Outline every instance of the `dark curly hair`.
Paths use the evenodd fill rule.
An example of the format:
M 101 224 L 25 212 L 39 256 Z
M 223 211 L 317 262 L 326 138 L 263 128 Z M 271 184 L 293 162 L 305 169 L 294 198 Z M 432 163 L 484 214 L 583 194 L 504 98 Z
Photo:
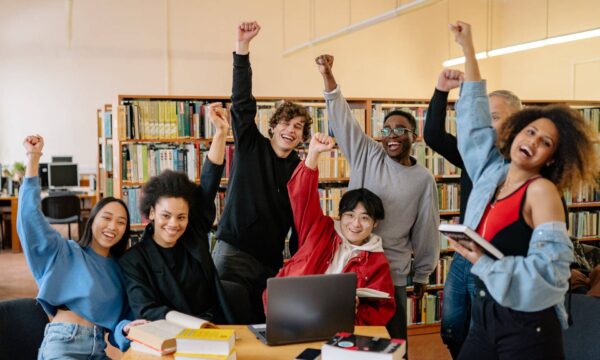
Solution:
M 160 175 L 152 177 L 142 188 L 142 195 L 140 203 L 140 212 L 149 218 L 150 211 L 156 204 L 161 197 L 174 198 L 183 198 L 191 209 L 193 202 L 196 186 L 197 185 L 190 181 L 186 174 L 169 170 L 165 170 Z
M 395 109 L 386 114 L 386 115 L 383 122 L 384 125 L 389 118 L 393 116 L 401 116 L 407 119 L 412 127 L 410 130 L 416 131 L 417 125 L 417 123 L 415 118 L 410 112 L 403 110 L 399 109 Z
M 510 149 L 513 142 L 518 133 L 531 123 L 541 118 L 549 119 L 557 128 L 559 136 L 558 145 L 552 159 L 551 164 L 542 168 L 541 175 L 556 184 L 559 189 L 576 188 L 581 185 L 588 185 L 597 186 L 596 180 L 600 172 L 600 165 L 597 152 L 594 147 L 598 140 L 579 112 L 563 105 L 550 105 L 542 107 L 529 107 L 513 114 L 507 119 L 499 130 L 497 145 L 501 153 L 506 159 L 510 159 Z
M 276 109 L 269 121 L 269 128 L 268 132 L 270 138 L 273 135 L 272 130 L 276 125 L 283 121 L 289 121 L 294 118 L 299 116 L 305 119 L 303 130 L 303 141 L 306 142 L 310 137 L 310 133 L 311 127 L 313 120 L 306 108 L 298 104 L 288 101 L 283 101 Z
M 339 213 L 340 217 L 345 212 L 354 210 L 358 203 L 362 203 L 369 216 L 376 221 L 384 219 L 385 214 L 384 207 L 380 198 L 376 194 L 365 188 L 361 188 L 345 192 L 339 203 Z
M 77 242 L 82 248 L 89 246 L 93 238 L 92 226 L 95 219 L 100 210 L 110 203 L 115 202 L 119 203 L 125 209 L 127 221 L 125 231 L 120 240 L 110 248 L 109 253 L 113 256 L 118 258 L 125 252 L 128 246 L 130 235 L 130 215 L 126 204 L 120 199 L 112 197 L 105 197 L 100 200 L 92 209 L 81 236 Z

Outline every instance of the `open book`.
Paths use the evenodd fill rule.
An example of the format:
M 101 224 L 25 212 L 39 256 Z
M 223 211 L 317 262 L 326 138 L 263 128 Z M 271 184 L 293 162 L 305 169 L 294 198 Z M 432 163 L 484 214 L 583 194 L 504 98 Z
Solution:
M 360 298 L 376 298 L 389 299 L 392 297 L 386 292 L 385 292 L 369 288 L 357 288 L 356 291 L 356 295 Z
M 166 314 L 166 319 L 151 322 L 141 325 L 132 327 L 129 332 L 128 337 L 132 342 L 132 348 L 136 350 L 155 354 L 156 355 L 165 355 L 176 351 L 176 337 L 183 329 L 188 328 L 196 329 L 203 328 L 214 328 L 215 325 L 205 320 L 175 311 L 171 311 Z
M 503 253 L 490 243 L 483 238 L 473 230 L 466 225 L 458 224 L 440 224 L 438 229 L 441 233 L 450 238 L 458 242 L 463 241 L 470 241 L 474 242 L 483 248 L 487 252 L 493 256 L 498 259 L 502 259 L 504 257 Z

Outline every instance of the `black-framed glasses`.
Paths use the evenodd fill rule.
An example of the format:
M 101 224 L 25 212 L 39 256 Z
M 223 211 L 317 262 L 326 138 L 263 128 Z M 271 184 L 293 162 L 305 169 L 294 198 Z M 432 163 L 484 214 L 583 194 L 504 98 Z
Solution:
M 401 127 L 393 128 L 387 127 L 383 127 L 380 131 L 381 136 L 385 137 L 389 136 L 393 133 L 399 136 L 401 136 L 405 134 L 410 134 L 410 133 L 414 134 L 414 131 L 411 130 L 407 128 Z

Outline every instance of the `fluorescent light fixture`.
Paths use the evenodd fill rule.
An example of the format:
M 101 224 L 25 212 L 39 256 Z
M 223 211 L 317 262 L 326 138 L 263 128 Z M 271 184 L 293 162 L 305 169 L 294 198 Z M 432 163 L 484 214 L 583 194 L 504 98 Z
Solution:
M 457 57 L 459 58 L 455 58 L 447 60 L 443 62 L 443 66 L 446 67 L 462 64 L 465 62 L 465 57 Z M 479 60 L 487 58 L 489 55 L 485 52 L 480 52 L 476 54 L 476 59 Z
M 597 37 L 600 37 L 600 28 L 591 30 L 565 35 L 557 36 L 549 38 L 516 45 L 490 50 L 486 52 L 481 52 L 475 55 L 477 59 L 481 59 L 524 51 L 545 46 L 569 42 Z M 446 67 L 462 64 L 466 61 L 464 57 L 460 57 L 447 60 L 443 62 L 443 66 Z

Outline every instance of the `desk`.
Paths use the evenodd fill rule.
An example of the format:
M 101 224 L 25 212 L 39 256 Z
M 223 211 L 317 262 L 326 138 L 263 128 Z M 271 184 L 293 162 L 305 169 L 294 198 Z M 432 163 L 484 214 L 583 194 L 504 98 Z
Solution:
M 236 333 L 235 349 L 237 353 L 237 359 L 242 360 L 272 360 L 293 359 L 304 349 L 308 347 L 316 348 L 320 349 L 324 341 L 286 345 L 276 346 L 267 346 L 255 337 L 245 325 L 224 325 L 219 328 L 230 329 L 234 329 Z M 385 337 L 389 337 L 385 326 L 355 326 L 355 334 Z M 129 349 L 124 355 L 122 360 L 156 360 L 158 357 L 138 352 Z M 160 359 L 173 359 L 173 356 L 163 356 Z
M 0 203 L 4 202 L 6 203 L 10 202 L 11 214 L 11 229 L 12 253 L 20 253 L 22 250 L 18 236 L 16 223 L 17 221 L 18 197 L 14 196 L 0 196 Z M 86 202 L 89 201 L 89 208 L 91 209 L 95 204 L 97 200 L 95 194 L 79 194 L 78 196 L 82 203 L 82 209 L 86 209 Z

